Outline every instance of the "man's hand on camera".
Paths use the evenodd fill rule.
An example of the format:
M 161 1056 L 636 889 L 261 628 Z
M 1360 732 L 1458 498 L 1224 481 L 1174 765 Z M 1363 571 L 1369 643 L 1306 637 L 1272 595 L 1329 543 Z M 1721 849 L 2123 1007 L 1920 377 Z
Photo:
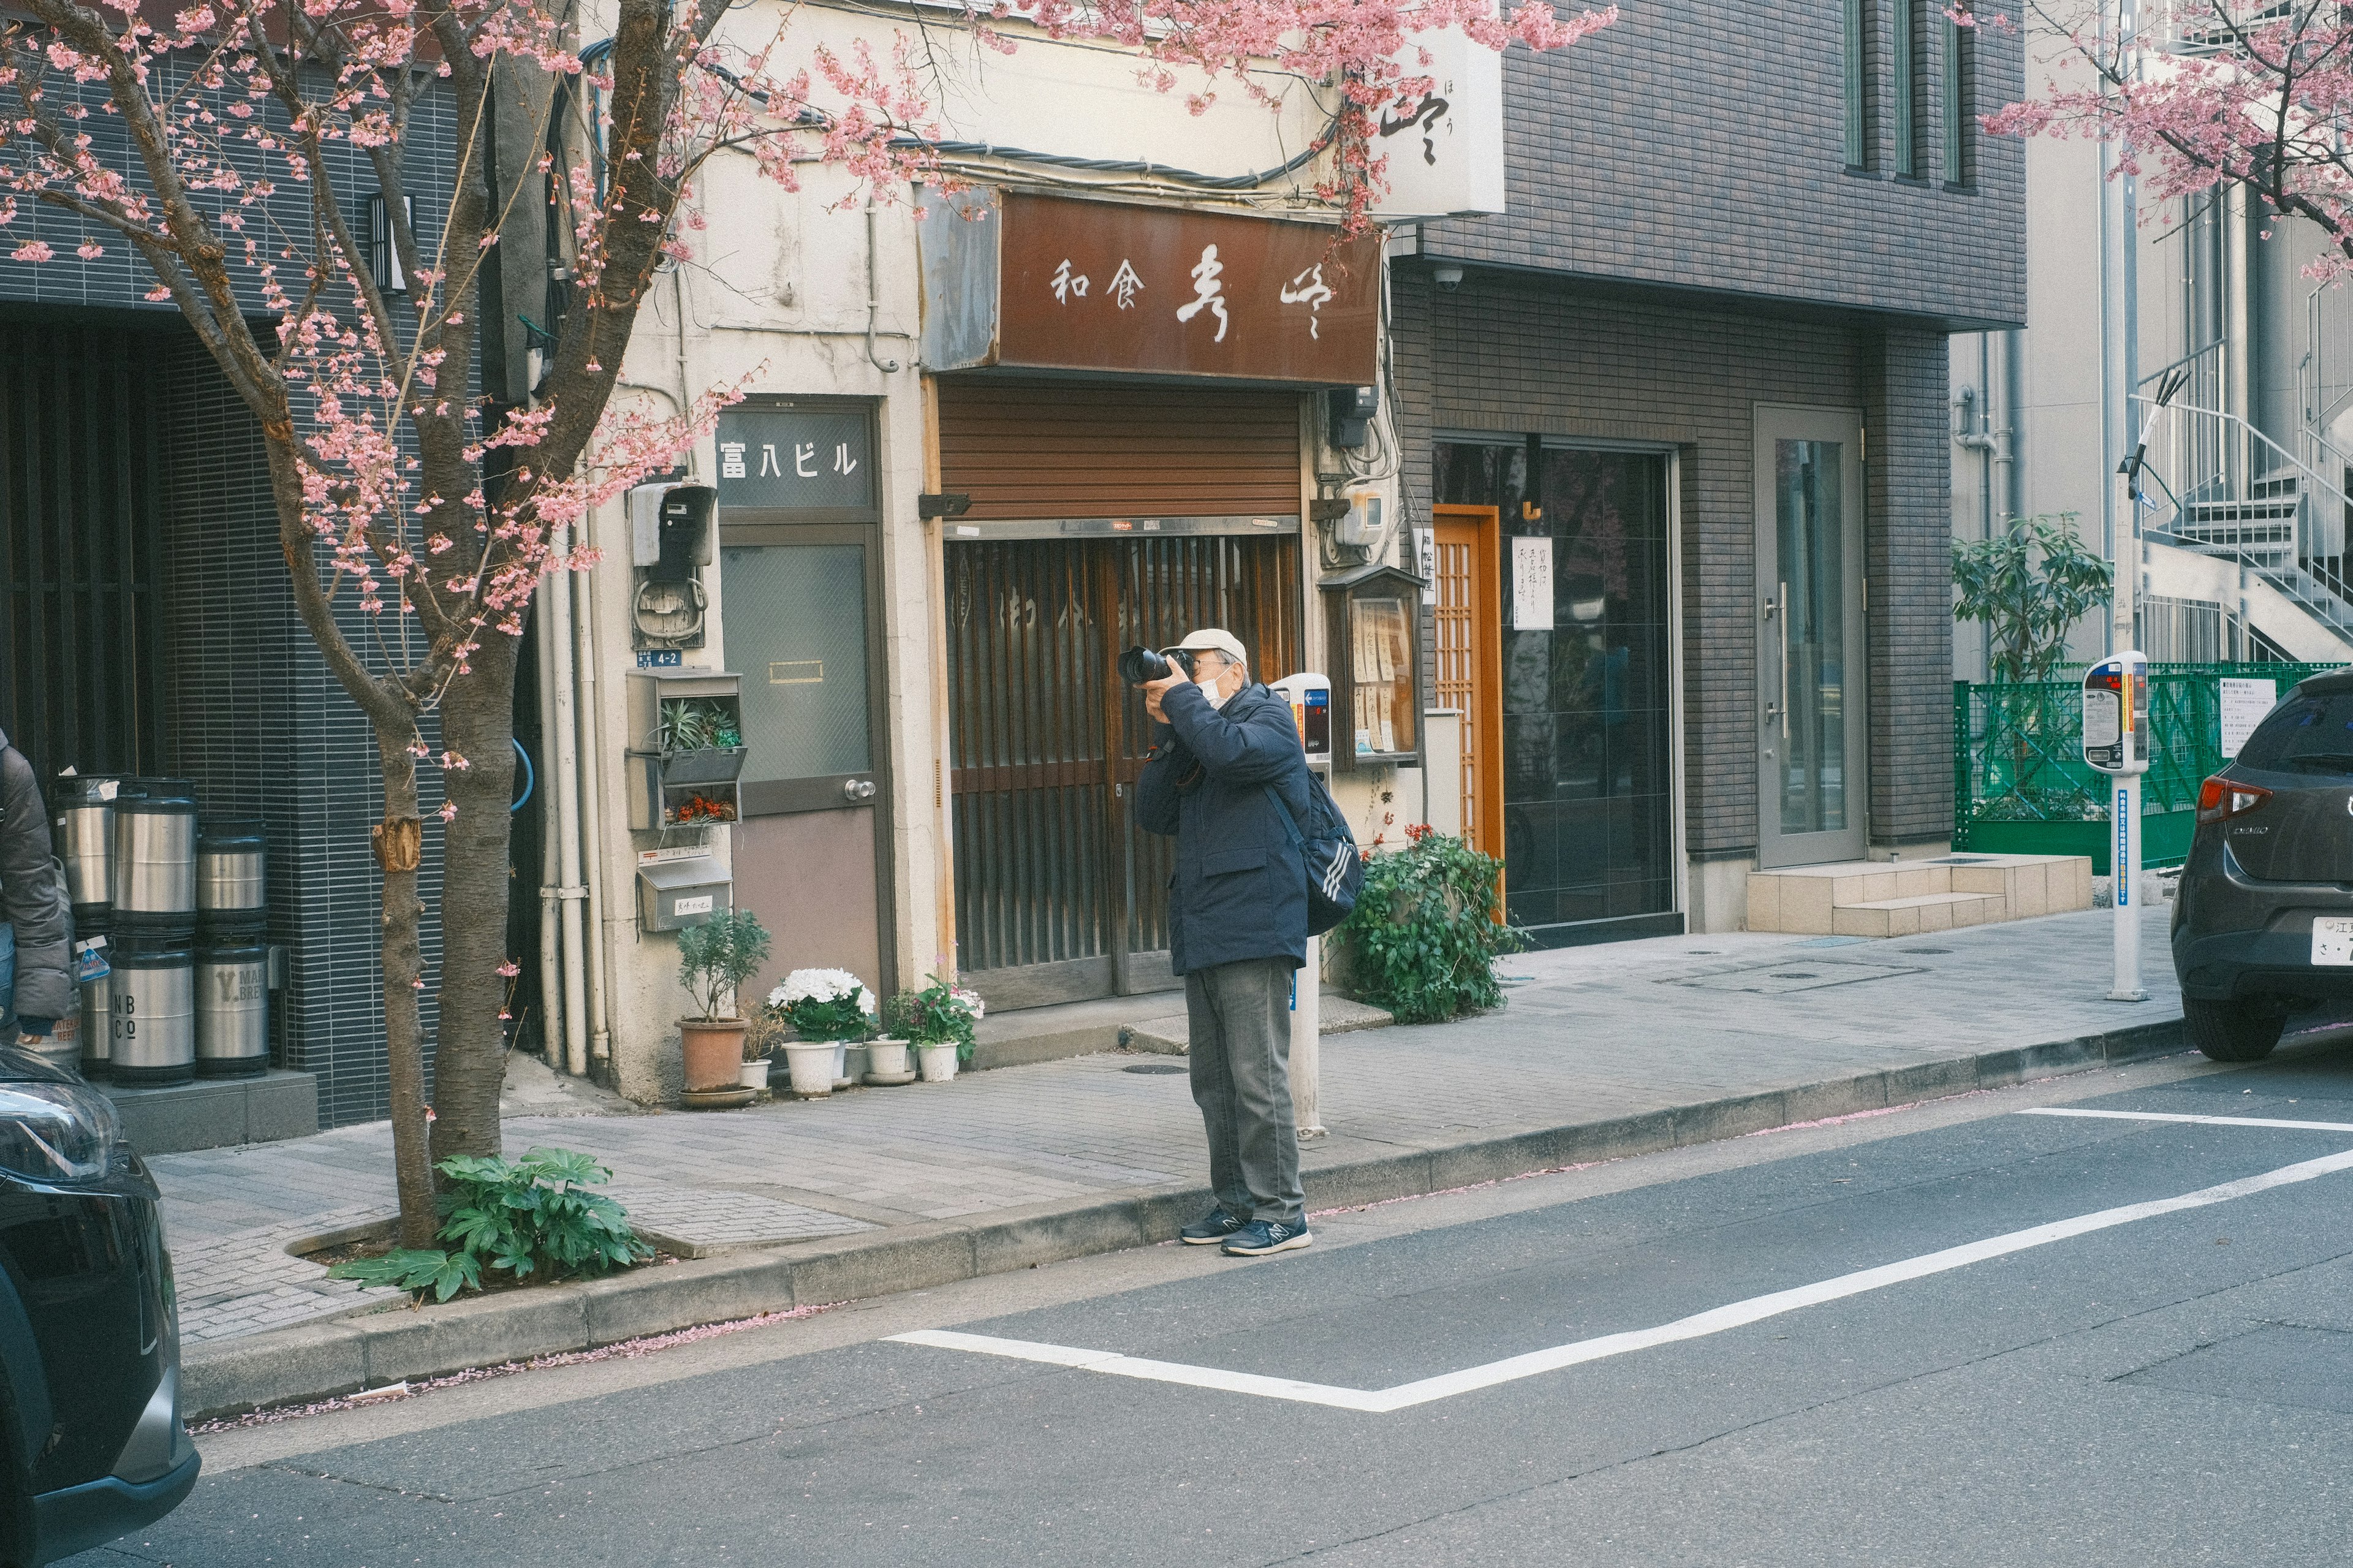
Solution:
M 1144 683 L 1139 689 L 1144 694 L 1146 712 L 1155 723 L 1166 722 L 1162 705 L 1164 696 L 1176 687 L 1188 683 L 1190 679 L 1181 668 L 1172 667 L 1171 673 L 1164 679 Z

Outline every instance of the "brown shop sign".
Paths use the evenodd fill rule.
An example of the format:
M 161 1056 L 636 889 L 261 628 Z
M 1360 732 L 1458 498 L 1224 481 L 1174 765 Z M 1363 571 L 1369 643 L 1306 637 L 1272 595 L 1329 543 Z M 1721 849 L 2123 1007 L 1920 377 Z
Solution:
M 968 193 L 949 198 L 927 192 L 923 221 L 925 363 L 934 370 L 996 367 L 1138 373 L 1349 385 L 1370 384 L 1377 374 L 1379 254 L 1372 236 L 1338 244 L 1332 226 L 1010 193 Z

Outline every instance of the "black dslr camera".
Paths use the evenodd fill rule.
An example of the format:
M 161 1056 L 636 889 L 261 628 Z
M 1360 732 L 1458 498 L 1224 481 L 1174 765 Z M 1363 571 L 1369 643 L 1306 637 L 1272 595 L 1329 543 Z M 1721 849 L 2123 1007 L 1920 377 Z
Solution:
M 1166 679 L 1175 670 L 1181 670 L 1188 679 L 1194 679 L 1194 653 L 1183 648 L 1169 649 L 1166 654 L 1141 647 L 1134 647 L 1122 653 L 1117 661 L 1117 673 L 1124 683 L 1134 686 Z

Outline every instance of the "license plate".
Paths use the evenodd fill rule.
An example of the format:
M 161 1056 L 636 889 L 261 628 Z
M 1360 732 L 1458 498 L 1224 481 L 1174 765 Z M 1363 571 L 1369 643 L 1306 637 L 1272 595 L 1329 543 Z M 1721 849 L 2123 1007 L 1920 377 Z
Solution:
M 2316 966 L 2353 966 L 2353 918 L 2316 917 L 2313 921 L 2310 963 Z

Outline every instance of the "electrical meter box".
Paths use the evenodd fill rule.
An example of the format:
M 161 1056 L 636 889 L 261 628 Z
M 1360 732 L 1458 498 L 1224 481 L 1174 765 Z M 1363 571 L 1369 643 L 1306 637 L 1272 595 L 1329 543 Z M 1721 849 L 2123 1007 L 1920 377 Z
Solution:
M 647 931 L 671 931 L 703 923 L 716 914 L 733 910 L 733 877 L 718 869 L 713 858 L 641 864 L 638 873 L 640 924 Z
M 1305 753 L 1311 764 L 1328 764 L 1332 758 L 1331 722 L 1331 683 L 1326 676 L 1303 672 L 1271 682 L 1271 689 L 1287 700 L 1301 734 Z
M 2082 755 L 2090 767 L 2110 773 L 2139 773 L 2147 771 L 2149 752 L 2147 658 L 2137 651 L 2125 651 L 2093 665 L 2082 681 Z

